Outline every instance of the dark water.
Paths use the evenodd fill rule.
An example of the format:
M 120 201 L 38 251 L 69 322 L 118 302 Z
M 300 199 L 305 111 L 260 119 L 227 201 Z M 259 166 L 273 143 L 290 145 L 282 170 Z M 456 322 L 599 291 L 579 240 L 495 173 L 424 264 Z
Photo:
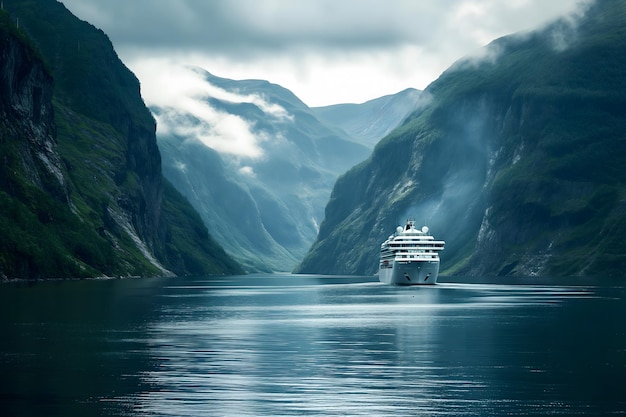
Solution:
M 402 288 L 382 285 L 370 277 L 254 276 L 219 279 L 157 279 L 65 282 L 0 286 L 0 416 L 267 416 L 271 415 L 352 416 L 403 416 L 602 415 L 626 413 L 626 291 L 623 286 L 561 285 L 537 280 L 521 283 L 475 283 L 442 283 L 434 287 Z

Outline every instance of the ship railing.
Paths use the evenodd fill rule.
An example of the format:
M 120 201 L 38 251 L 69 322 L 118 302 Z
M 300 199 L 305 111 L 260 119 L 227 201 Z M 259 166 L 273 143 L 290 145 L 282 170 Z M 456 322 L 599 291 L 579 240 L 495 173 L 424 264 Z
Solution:
M 417 254 L 396 254 L 396 259 L 403 260 L 434 260 L 439 259 L 439 257 L 437 253 L 421 253 Z

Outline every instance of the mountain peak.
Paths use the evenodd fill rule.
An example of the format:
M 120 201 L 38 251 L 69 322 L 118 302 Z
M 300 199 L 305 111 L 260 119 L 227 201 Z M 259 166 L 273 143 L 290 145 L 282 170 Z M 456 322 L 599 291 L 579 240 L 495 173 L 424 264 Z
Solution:
M 361 104 L 339 104 L 321 107 L 312 108 L 318 118 L 327 123 L 337 127 L 370 148 L 374 147 L 378 141 L 401 123 L 411 113 L 416 109 L 422 92 L 411 87 L 397 93 L 373 99 Z

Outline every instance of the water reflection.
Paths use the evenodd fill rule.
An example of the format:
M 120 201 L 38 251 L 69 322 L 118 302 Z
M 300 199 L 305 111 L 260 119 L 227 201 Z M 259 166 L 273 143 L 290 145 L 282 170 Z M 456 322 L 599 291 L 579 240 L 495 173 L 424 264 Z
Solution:
M 567 300 L 598 298 L 593 289 L 581 287 L 538 287 L 491 285 L 443 284 L 435 287 L 403 288 L 384 286 L 374 282 L 292 282 L 271 285 L 197 286 L 192 293 L 180 293 L 181 288 L 172 288 L 177 303 L 164 307 L 165 320 L 150 329 L 152 354 L 161 359 L 160 367 L 144 375 L 147 384 L 161 388 L 142 394 L 139 408 L 149 415 L 338 415 L 434 415 L 498 415 L 512 411 L 534 414 L 537 410 L 550 410 L 554 405 L 576 407 L 576 389 L 555 373 L 553 363 L 568 347 L 556 345 L 550 331 L 569 327 L 553 310 Z M 582 411 L 589 404 L 580 403 Z
M 619 320 L 626 306 L 623 287 L 443 283 L 433 287 L 403 288 L 381 285 L 374 278 L 350 277 L 288 276 L 248 276 L 244 277 L 52 283 L 30 287 L 6 286 L 0 292 L 0 415 L 40 416 L 129 415 L 170 416 L 351 415 L 494 415 L 581 414 L 594 415 L 622 412 L 626 407 L 620 385 L 626 375 L 626 326 Z
M 152 300 L 153 293 L 163 286 L 163 280 L 130 280 L 122 283 L 114 281 L 66 281 L 29 284 L 5 284 L 0 289 L 0 389 L 0 416 L 78 416 L 95 415 L 116 414 L 125 407 L 118 404 L 109 405 L 101 402 L 101 398 L 110 398 L 120 394 L 129 395 L 147 390 L 140 375 L 141 371 L 151 366 L 151 357 L 145 354 L 145 330 L 149 324 L 158 321 Z

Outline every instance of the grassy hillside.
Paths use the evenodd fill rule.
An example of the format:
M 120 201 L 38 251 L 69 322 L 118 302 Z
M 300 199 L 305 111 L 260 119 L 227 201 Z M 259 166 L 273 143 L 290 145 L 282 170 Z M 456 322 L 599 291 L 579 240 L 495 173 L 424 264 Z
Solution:
M 415 113 L 377 146 L 370 160 L 352 170 L 337 182 L 316 243 L 300 267 L 301 272 L 352 273 L 375 273 L 379 244 L 407 215 L 426 221 L 437 237 L 447 241 L 441 265 L 446 273 L 485 275 L 625 275 L 626 249 L 623 238 L 626 227 L 626 189 L 624 185 L 626 160 L 626 39 L 626 2 L 622 0 L 597 0 L 581 19 L 565 19 L 539 31 L 497 39 L 485 49 L 484 56 L 461 59 L 424 91 L 433 100 L 427 108 Z

